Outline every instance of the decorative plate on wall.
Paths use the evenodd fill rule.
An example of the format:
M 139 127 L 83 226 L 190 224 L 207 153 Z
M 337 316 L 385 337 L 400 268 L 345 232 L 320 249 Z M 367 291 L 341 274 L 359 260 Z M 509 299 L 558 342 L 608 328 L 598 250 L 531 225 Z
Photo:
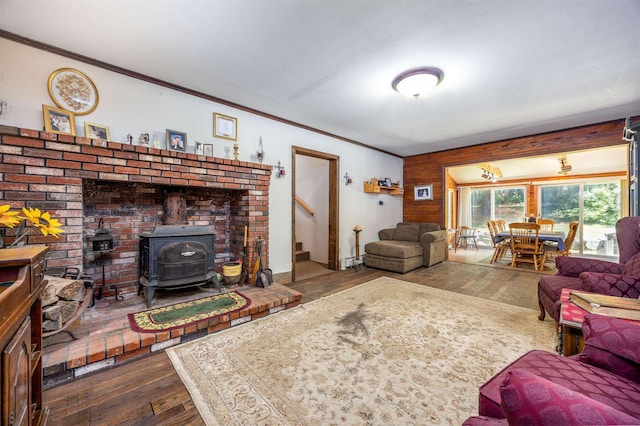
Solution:
M 70 68 L 61 68 L 53 72 L 48 79 L 48 89 L 50 96 L 57 106 L 61 108 L 72 112 L 76 115 L 85 115 L 90 113 L 97 107 L 98 101 L 98 92 L 96 87 L 89 77 L 77 70 Z

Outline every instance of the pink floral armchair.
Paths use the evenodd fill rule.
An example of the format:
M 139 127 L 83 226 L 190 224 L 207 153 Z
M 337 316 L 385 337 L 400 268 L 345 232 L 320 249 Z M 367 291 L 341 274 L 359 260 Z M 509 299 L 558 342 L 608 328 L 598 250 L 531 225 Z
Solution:
M 556 257 L 556 266 L 558 271 L 556 275 L 542 275 L 538 284 L 538 295 L 540 311 L 539 319 L 544 320 L 546 311 L 558 324 L 560 319 L 560 297 L 563 288 L 588 291 L 624 297 L 630 297 L 637 298 L 640 294 L 640 217 L 627 217 L 619 220 L 616 225 L 616 232 L 619 250 L 619 263 L 579 257 Z

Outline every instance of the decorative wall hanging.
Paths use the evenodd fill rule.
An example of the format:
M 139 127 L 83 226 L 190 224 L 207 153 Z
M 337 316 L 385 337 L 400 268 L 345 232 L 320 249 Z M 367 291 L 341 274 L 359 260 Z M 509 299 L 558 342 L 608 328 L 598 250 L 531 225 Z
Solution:
M 414 199 L 415 201 L 422 200 L 433 200 L 433 185 L 423 185 L 419 186 L 415 186 L 414 189 Z
M 48 82 L 48 89 L 50 96 L 56 105 L 61 108 L 72 112 L 77 115 L 85 115 L 90 113 L 97 107 L 99 98 L 97 88 L 88 76 L 77 70 L 70 68 L 62 68 L 54 71 L 49 77 Z
M 75 117 L 73 113 L 63 109 L 60 109 L 45 105 L 43 105 L 43 114 L 45 131 L 55 133 L 61 134 L 76 135 L 75 122 Z
M 228 116 L 216 113 L 214 113 L 214 137 L 237 141 L 237 119 L 233 117 Z
M 84 124 L 85 133 L 85 137 L 95 139 L 110 140 L 109 128 L 100 124 L 92 123 L 85 121 Z
M 167 149 L 172 150 L 178 151 L 182 151 L 182 152 L 186 151 L 187 145 L 187 134 L 185 133 L 167 129 L 166 131 L 166 135 Z

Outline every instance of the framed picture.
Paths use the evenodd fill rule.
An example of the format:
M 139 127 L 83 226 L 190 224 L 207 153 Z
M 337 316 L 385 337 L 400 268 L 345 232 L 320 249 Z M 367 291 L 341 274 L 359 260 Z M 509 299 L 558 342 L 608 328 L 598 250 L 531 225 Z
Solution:
M 51 73 L 48 80 L 48 90 L 51 98 L 58 107 L 74 112 L 77 115 L 85 115 L 90 113 L 97 107 L 98 101 L 98 92 L 96 87 L 89 77 L 80 71 L 70 68 L 60 68 Z
M 433 190 L 432 185 L 422 185 L 420 186 L 415 186 L 414 189 L 414 200 L 418 201 L 421 200 L 433 200 Z
M 51 106 L 43 105 L 43 114 L 45 131 L 60 134 L 76 135 L 75 122 L 75 118 L 74 113 L 66 110 L 52 107 Z
M 187 134 L 182 132 L 166 129 L 166 137 L 167 149 L 172 150 L 185 152 L 187 147 Z
M 110 140 L 109 127 L 98 124 L 85 121 L 84 123 L 85 137 L 95 139 Z
M 216 137 L 236 141 L 237 139 L 237 119 L 233 117 L 228 116 L 216 113 L 214 113 L 214 137 Z
M 203 147 L 203 153 L 205 156 L 209 156 L 212 157 L 213 155 L 213 145 L 211 144 L 204 144 Z
M 390 178 L 385 178 L 385 187 L 392 187 L 392 183 Z
M 195 154 L 199 155 L 203 155 L 204 153 L 203 148 L 203 144 L 200 142 L 196 141 L 195 144 Z

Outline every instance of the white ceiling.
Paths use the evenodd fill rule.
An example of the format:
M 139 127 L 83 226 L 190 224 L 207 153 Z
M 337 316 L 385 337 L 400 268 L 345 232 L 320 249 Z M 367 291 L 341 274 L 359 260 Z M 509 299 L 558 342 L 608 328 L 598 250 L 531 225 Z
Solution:
M 431 152 L 640 115 L 640 0 L 329 0 L 0 0 L 0 29 L 204 93 L 403 156 Z M 417 66 L 438 66 L 446 73 L 440 86 L 423 100 L 406 99 L 391 89 L 391 81 L 398 73 Z

